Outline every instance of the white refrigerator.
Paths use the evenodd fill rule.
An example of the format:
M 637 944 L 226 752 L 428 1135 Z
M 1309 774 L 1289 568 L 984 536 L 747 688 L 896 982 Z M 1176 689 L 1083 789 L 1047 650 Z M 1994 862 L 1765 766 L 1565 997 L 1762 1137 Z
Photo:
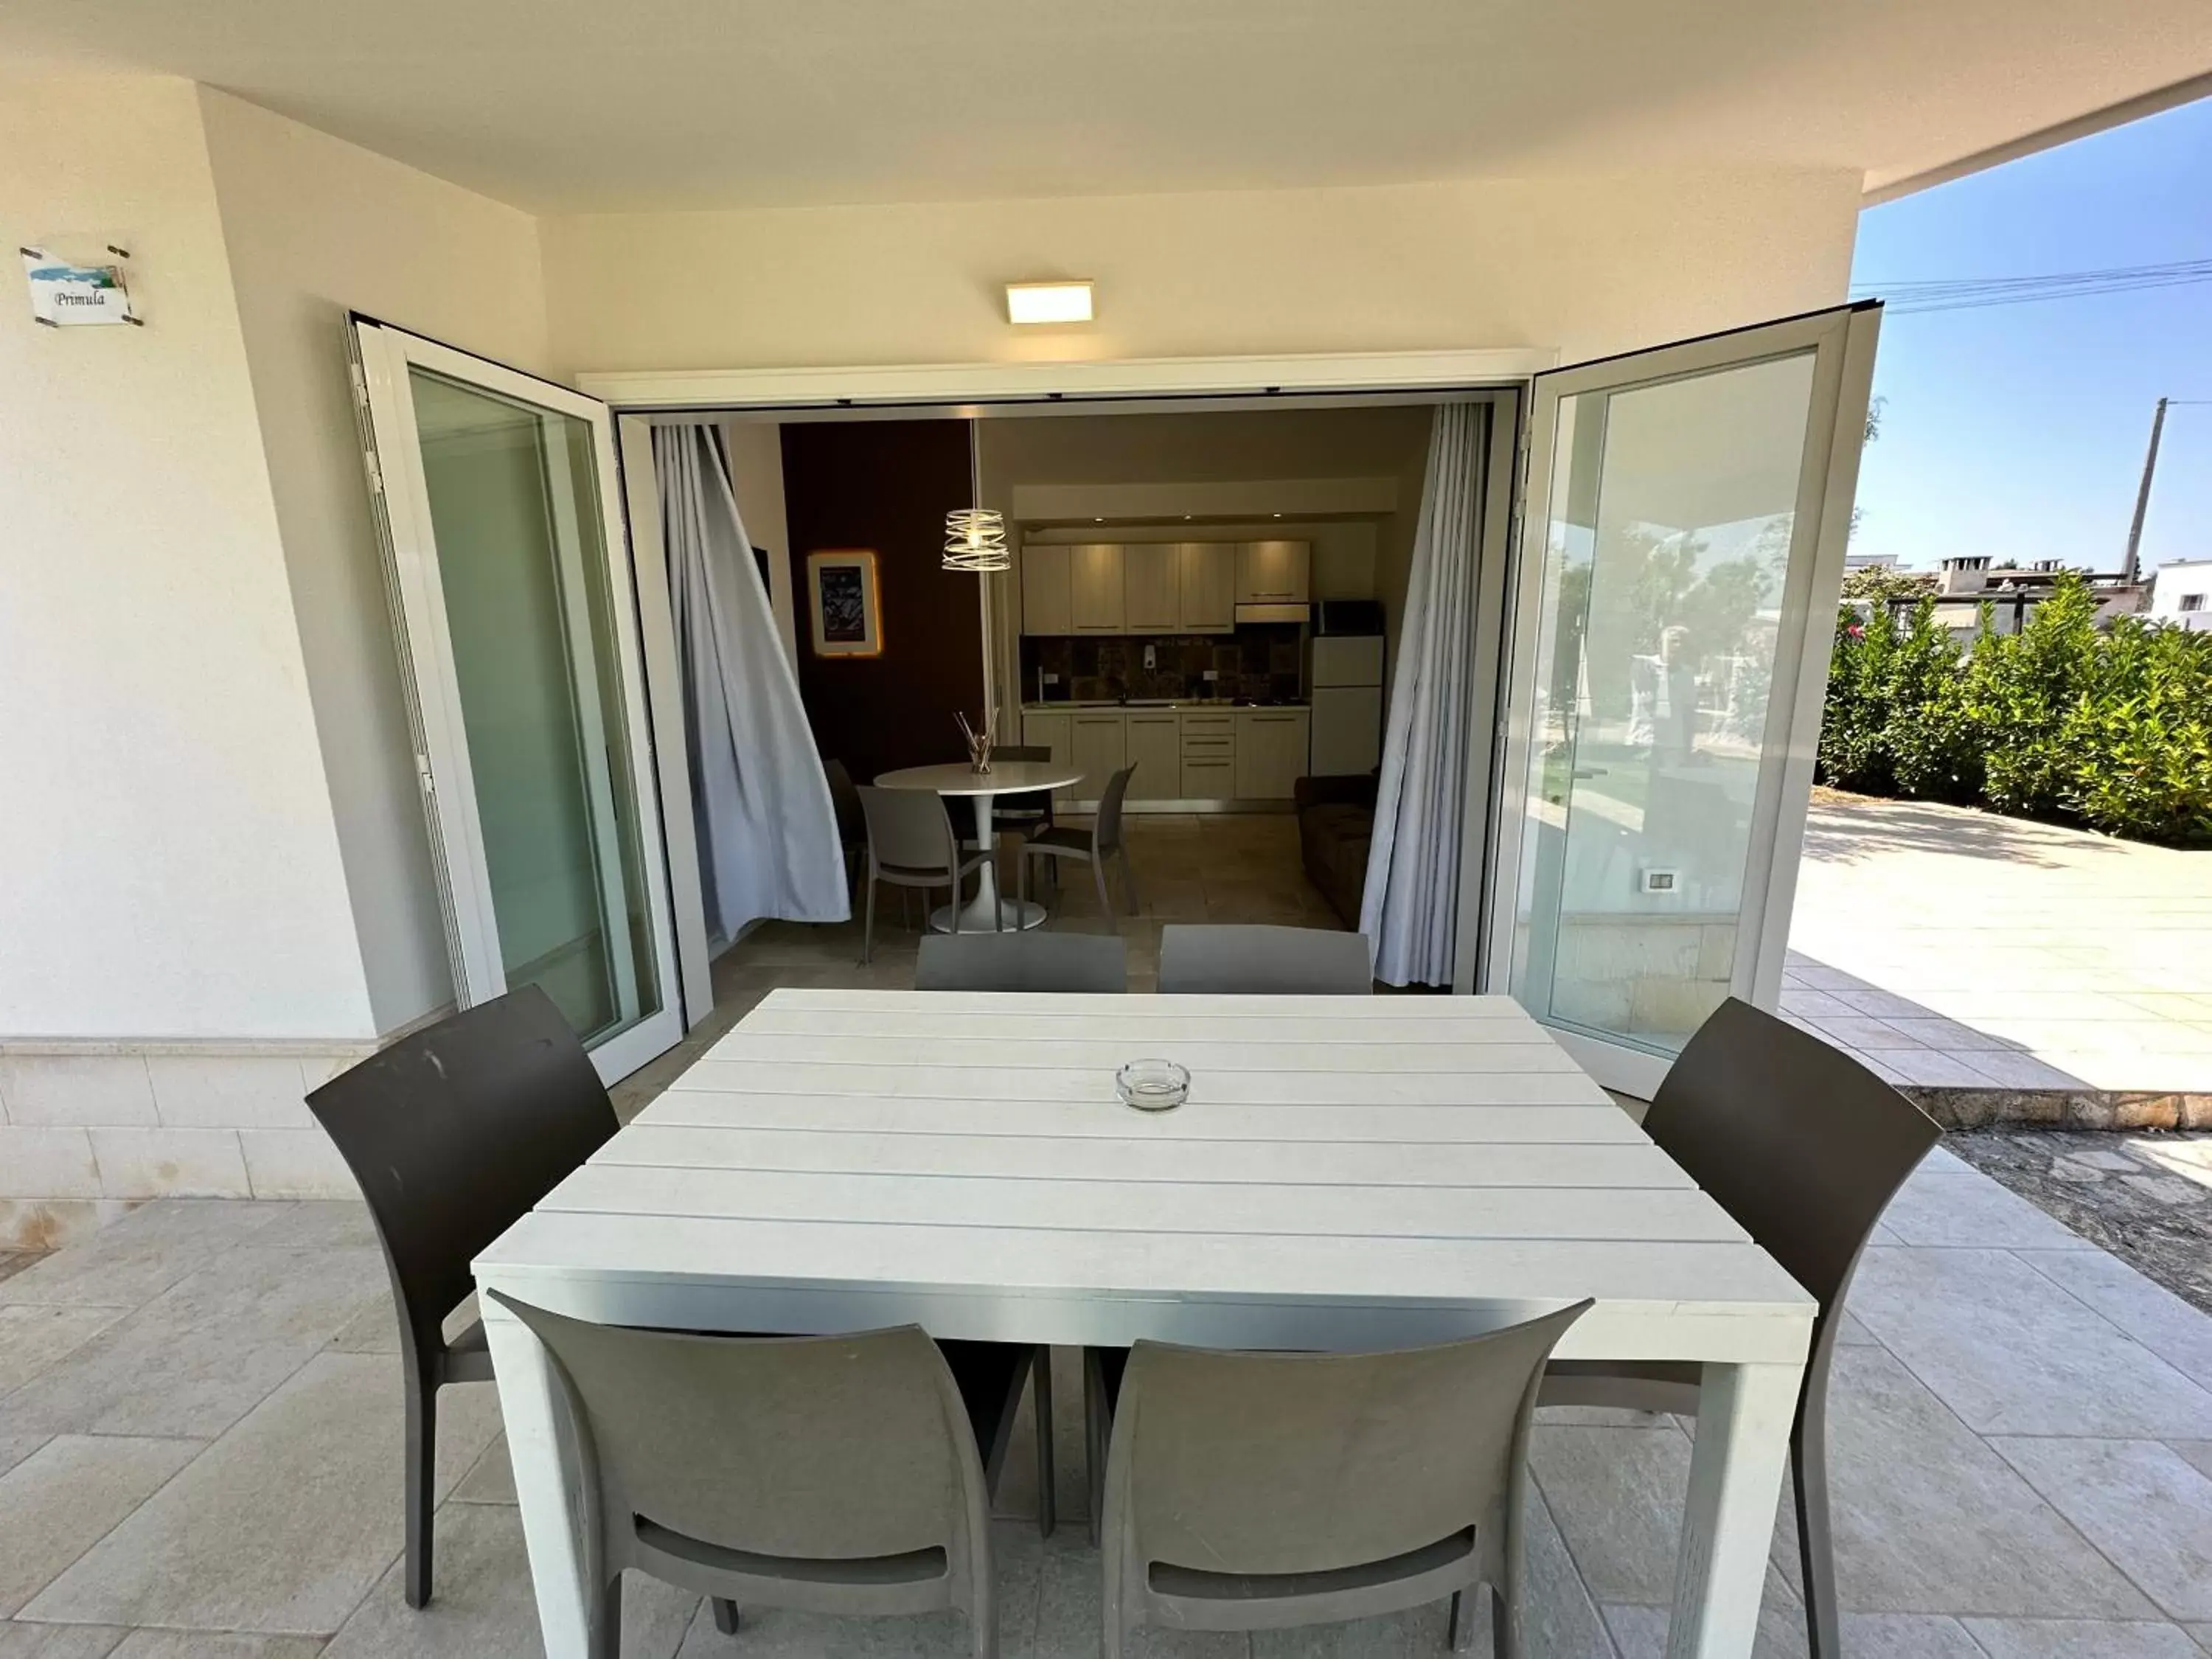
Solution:
M 1311 639 L 1311 713 L 1310 770 L 1315 776 L 1359 775 L 1372 771 L 1379 763 L 1382 738 L 1384 641 L 1381 635 L 1322 635 Z

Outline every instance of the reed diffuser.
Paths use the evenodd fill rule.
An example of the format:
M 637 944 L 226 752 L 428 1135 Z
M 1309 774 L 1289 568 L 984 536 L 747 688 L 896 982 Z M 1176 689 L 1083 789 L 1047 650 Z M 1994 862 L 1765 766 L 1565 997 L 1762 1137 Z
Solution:
M 963 711 L 956 711 L 955 718 L 968 748 L 972 772 L 977 775 L 988 775 L 992 771 L 991 757 L 994 738 L 994 728 L 988 714 L 980 732 L 967 720 Z

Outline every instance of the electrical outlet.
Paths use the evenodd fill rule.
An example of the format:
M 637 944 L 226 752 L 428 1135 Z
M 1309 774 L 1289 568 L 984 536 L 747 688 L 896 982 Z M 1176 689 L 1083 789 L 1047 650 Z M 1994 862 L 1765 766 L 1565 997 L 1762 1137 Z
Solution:
M 1671 895 L 1678 890 L 1678 872 L 1671 869 L 1647 868 L 1642 872 L 1642 891 L 1649 895 Z

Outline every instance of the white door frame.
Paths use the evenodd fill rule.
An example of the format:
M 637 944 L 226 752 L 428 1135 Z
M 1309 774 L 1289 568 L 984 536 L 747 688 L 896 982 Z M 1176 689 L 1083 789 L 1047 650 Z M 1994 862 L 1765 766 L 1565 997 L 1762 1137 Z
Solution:
M 621 716 L 629 742 L 638 846 L 662 1006 L 591 1049 L 602 1079 L 615 1081 L 675 1044 L 684 1029 L 685 988 L 678 966 L 665 830 L 665 769 L 656 771 L 640 623 L 640 585 L 633 580 L 611 413 L 598 399 L 366 317 L 355 316 L 348 331 L 358 368 L 372 493 L 382 515 L 395 628 L 459 1005 L 468 1007 L 502 994 L 507 987 L 444 597 L 409 372 L 416 366 L 460 383 L 587 422 L 592 433 L 610 600 L 624 694 Z M 603 811 L 612 799 L 612 775 L 587 761 L 587 783 Z M 664 627 L 667 601 L 664 574 L 658 590 Z M 689 822 L 687 779 L 679 805 Z
M 1513 619 L 1507 637 L 1526 653 L 1540 618 L 1549 495 L 1560 403 L 1589 390 L 1620 390 L 1813 350 L 1815 357 L 1790 548 L 1779 605 L 1776 658 L 1744 884 L 1744 928 L 1734 969 L 1733 994 L 1771 1010 L 1778 999 L 1848 536 L 1879 325 L 1880 306 L 1864 302 L 1542 373 L 1535 377 L 1521 463 Z M 1504 993 L 1511 973 L 1534 718 L 1534 676 L 1525 654 L 1507 661 L 1500 777 L 1494 823 L 1484 989 Z M 1552 1034 L 1599 1081 L 1648 1099 L 1670 1069 L 1670 1060 L 1557 1029 Z

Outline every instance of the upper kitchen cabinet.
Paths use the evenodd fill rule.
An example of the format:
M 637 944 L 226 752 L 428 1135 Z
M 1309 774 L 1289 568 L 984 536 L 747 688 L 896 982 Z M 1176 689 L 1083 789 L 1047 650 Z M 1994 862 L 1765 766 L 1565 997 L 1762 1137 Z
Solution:
M 1021 574 L 1023 632 L 1032 635 L 1064 635 L 1074 632 L 1070 547 L 1038 544 L 1023 549 Z
M 1116 544 L 1074 544 L 1066 550 L 1069 559 L 1073 632 L 1119 634 L 1126 631 L 1123 574 L 1123 549 Z
M 1173 633 L 1184 624 L 1182 620 L 1177 544 L 1170 543 L 1127 544 L 1121 548 L 1124 626 L 1128 633 Z
M 1237 550 L 1235 603 L 1240 604 L 1307 603 L 1310 588 L 1310 543 L 1300 541 L 1261 541 L 1241 544 Z
M 1175 545 L 1179 605 L 1179 628 L 1182 632 L 1233 632 L 1240 546 L 1231 543 L 1186 543 Z

